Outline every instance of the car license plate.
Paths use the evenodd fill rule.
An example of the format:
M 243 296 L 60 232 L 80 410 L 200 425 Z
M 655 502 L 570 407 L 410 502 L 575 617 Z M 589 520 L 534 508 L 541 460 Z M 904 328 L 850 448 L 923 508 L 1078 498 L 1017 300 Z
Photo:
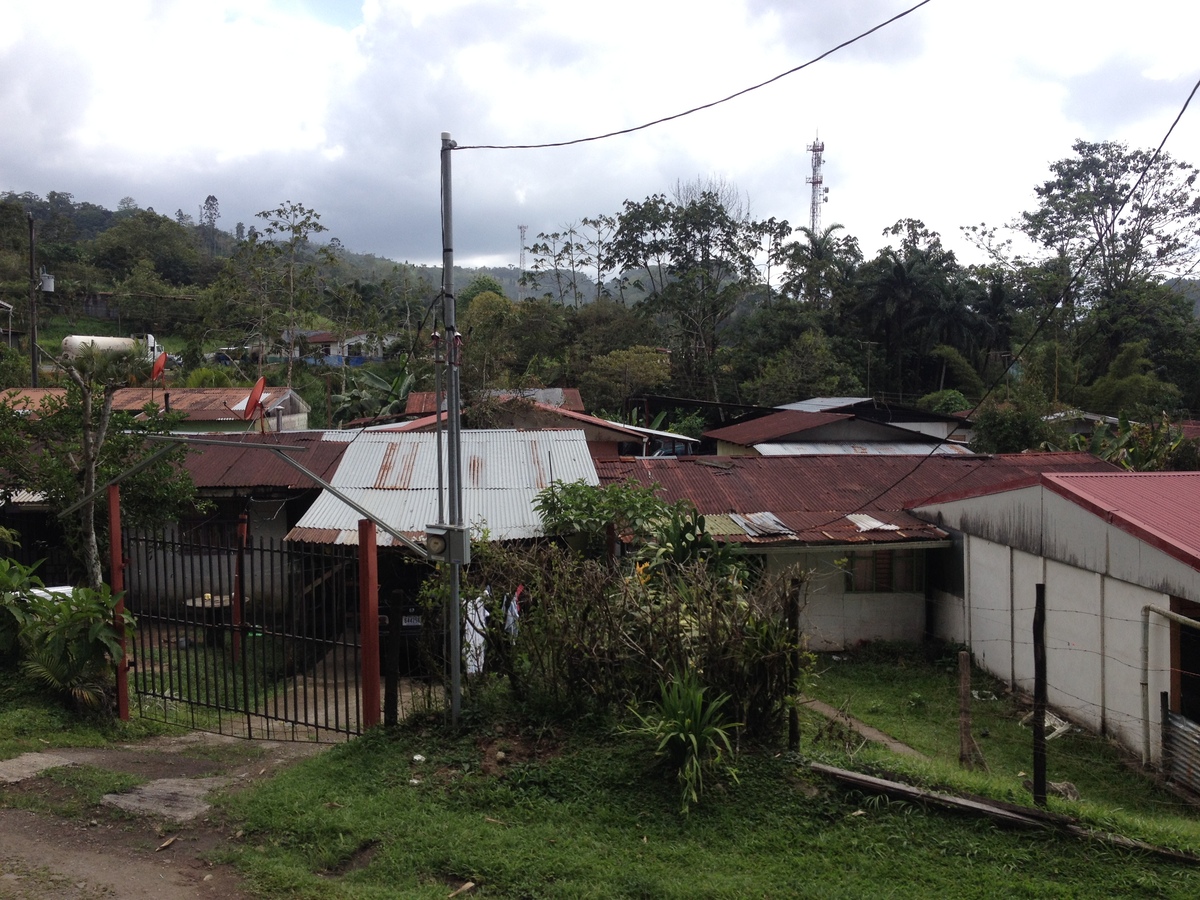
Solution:
M 422 623 L 422 617 L 418 615 L 404 615 L 402 618 L 402 627 L 420 627 Z

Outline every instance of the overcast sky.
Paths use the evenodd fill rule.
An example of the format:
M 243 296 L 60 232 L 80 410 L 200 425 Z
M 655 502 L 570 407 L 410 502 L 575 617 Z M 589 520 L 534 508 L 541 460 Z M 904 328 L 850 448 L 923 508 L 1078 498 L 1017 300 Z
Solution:
M 207 194 L 218 196 L 223 229 L 256 222 L 255 213 L 291 199 L 318 210 L 330 232 L 352 250 L 416 262 L 439 262 L 439 135 L 449 131 L 460 146 L 563 141 L 628 128 L 727 96 L 801 64 L 913 5 L 914 0 L 608 0 L 604 4 L 542 0 L 0 0 L 0 190 L 66 193 L 114 209 L 125 195 L 168 216 L 180 208 L 194 216 Z M 522 223 L 532 236 L 699 178 L 719 177 L 738 186 L 755 215 L 808 224 L 811 162 L 807 147 L 818 135 L 825 145 L 823 225 L 841 223 L 871 255 L 885 242 L 880 232 L 902 217 L 921 218 L 969 263 L 980 255 L 959 238 L 960 225 L 1006 223 L 1033 206 L 1033 189 L 1079 137 L 1151 149 L 1161 140 L 1200 75 L 1200 4 L 1193 0 L 933 0 L 915 12 L 813 66 L 710 110 L 621 137 L 553 150 L 457 150 L 453 156 L 455 252 L 458 264 L 517 265 Z M 1171 156 L 1200 165 L 1200 102 L 1198 97 L 1166 145 Z

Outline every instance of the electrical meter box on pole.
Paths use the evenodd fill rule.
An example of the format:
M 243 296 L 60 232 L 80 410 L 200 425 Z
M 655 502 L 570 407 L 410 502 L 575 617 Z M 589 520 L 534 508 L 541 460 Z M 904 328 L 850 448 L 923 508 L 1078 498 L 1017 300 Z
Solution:
M 462 565 L 470 564 L 470 541 L 468 528 L 443 524 L 428 524 L 426 528 L 426 549 L 430 559 Z

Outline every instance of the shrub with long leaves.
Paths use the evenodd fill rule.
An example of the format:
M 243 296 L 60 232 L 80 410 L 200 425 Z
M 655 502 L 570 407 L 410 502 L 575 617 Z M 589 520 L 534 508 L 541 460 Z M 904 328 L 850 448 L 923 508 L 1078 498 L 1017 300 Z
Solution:
M 679 782 L 681 791 L 681 811 L 687 813 L 692 805 L 700 802 L 703 796 L 705 775 L 721 767 L 727 756 L 734 755 L 729 733 L 740 725 L 725 718 L 722 711 L 729 698 L 727 693 L 711 699 L 705 697 L 705 689 L 695 672 L 688 670 L 660 682 L 660 697 L 646 713 L 631 705 L 630 710 L 638 724 L 628 730 L 633 733 L 649 736 L 657 742 L 656 753 L 665 758 L 669 769 Z M 737 774 L 731 770 L 735 781 Z
M 69 697 L 81 708 L 97 709 L 105 706 L 109 699 L 114 662 L 122 659 L 120 635 L 114 623 L 115 609 L 120 597 L 113 595 L 106 584 L 99 588 L 75 587 L 69 595 L 51 594 L 33 589 L 7 607 L 18 624 L 22 672 L 51 690 Z M 123 624 L 126 629 L 134 627 L 134 617 L 126 610 L 123 614 Z

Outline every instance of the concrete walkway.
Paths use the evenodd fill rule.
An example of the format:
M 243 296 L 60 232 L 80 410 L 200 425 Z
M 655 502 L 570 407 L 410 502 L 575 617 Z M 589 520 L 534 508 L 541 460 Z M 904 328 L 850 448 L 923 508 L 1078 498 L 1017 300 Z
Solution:
M 814 698 L 803 697 L 800 703 L 830 720 L 840 722 L 870 742 L 881 744 L 893 753 L 923 759 L 928 759 L 925 755 L 886 734 L 832 706 Z

